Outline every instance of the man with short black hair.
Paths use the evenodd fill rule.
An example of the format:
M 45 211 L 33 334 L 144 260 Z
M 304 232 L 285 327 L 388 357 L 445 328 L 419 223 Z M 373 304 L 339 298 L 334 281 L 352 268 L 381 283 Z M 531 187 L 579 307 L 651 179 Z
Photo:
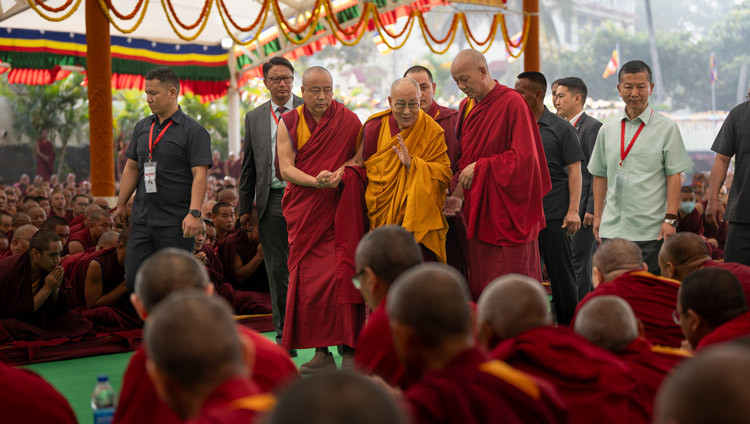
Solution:
M 583 227 L 572 236 L 572 258 L 576 276 L 578 297 L 579 301 L 592 289 L 591 276 L 591 262 L 596 243 L 592 230 L 594 214 L 594 205 L 592 175 L 588 170 L 588 166 L 594 147 L 598 133 L 603 123 L 583 112 L 587 96 L 587 87 L 581 79 L 576 77 L 557 79 L 558 86 L 557 91 L 553 93 L 553 99 L 558 115 L 569 121 L 575 127 L 584 157 L 581 166 L 582 185 L 579 209 L 579 215 Z
M 239 188 L 239 206 L 238 211 L 241 226 L 245 226 L 251 219 L 253 203 L 257 204 L 258 218 L 258 232 L 264 252 L 264 260 L 272 298 L 273 322 L 277 343 L 281 343 L 284 324 L 289 277 L 288 262 L 288 243 L 287 224 L 283 214 L 281 201 L 287 183 L 281 178 L 276 146 L 276 134 L 281 114 L 303 105 L 303 99 L 293 94 L 294 68 L 288 60 L 282 57 L 274 57 L 263 64 L 262 69 L 265 87 L 269 90 L 270 99 L 246 114 L 243 164 Z
M 547 87 L 546 77 L 538 72 L 523 72 L 517 76 L 515 88 L 524 98 L 534 114 L 540 133 L 553 189 L 544 196 L 543 201 L 546 227 L 539 232 L 538 240 L 540 254 L 550 277 L 556 318 L 560 324 L 568 324 L 572 318 L 578 299 L 578 294 L 575 271 L 573 267 L 571 237 L 580 227 L 579 207 L 581 192 L 581 177 L 580 164 L 584 157 L 574 128 L 562 118 L 550 112 L 543 103 Z
M 702 203 L 696 203 L 696 196 L 693 186 L 682 186 L 680 192 L 680 207 L 678 211 L 678 219 L 677 232 L 690 232 L 699 235 L 703 235 L 704 229 L 704 212 Z
M 40 229 L 53 231 L 60 239 L 63 246 L 67 245 L 70 234 L 70 228 L 68 223 L 65 219 L 60 216 L 55 215 L 48 218 L 42 225 Z
M 603 238 L 622 238 L 633 241 L 640 247 L 649 270 L 655 273 L 658 268 L 658 252 L 664 240 L 675 234 L 681 182 L 680 173 L 690 168 L 692 163 L 686 152 L 679 129 L 676 123 L 653 109 L 648 100 L 654 87 L 650 67 L 639 59 L 625 63 L 620 69 L 618 75 L 618 91 L 625 104 L 624 113 L 608 120 L 599 131 L 588 168 L 593 176 L 594 214 L 593 234 L 599 241 Z
M 119 223 L 124 224 L 127 217 L 126 204 L 135 190 L 135 197 L 130 218 L 131 229 L 125 266 L 127 287 L 132 292 L 138 267 L 148 256 L 161 249 L 167 247 L 179 247 L 191 253 L 195 236 L 201 227 L 200 209 L 205 195 L 207 170 L 212 164 L 209 132 L 195 120 L 183 113 L 178 103 L 180 84 L 178 77 L 172 69 L 158 66 L 144 75 L 147 102 L 153 114 L 137 123 L 126 155 L 128 159 L 120 183 L 120 189 L 115 216 Z

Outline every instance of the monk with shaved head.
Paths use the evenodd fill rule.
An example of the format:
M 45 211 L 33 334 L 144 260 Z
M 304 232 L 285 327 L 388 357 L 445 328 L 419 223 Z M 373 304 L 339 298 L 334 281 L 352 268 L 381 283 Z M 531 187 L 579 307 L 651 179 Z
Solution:
M 13 232 L 8 249 L 4 251 L 2 255 L 0 255 L 0 259 L 3 259 L 9 256 L 14 255 L 28 251 L 31 237 L 38 231 L 37 227 L 27 224 L 16 228 Z
M 400 225 L 413 234 L 416 240 L 424 250 L 425 260 L 447 262 L 445 242 L 448 226 L 443 211 L 445 195 L 451 179 L 450 161 L 448 157 L 443 128 L 420 108 L 421 91 L 418 82 L 406 76 L 392 83 L 389 99 L 390 109 L 371 116 L 365 123 L 358 139 L 363 146 L 362 156 L 369 181 L 365 195 L 371 229 L 390 224 Z
M 72 233 L 78 232 L 86 228 L 88 221 L 93 213 L 102 209 L 100 206 L 95 203 L 86 203 L 83 213 L 71 222 L 71 229 Z
M 147 322 L 151 311 L 164 299 L 173 293 L 186 290 L 197 290 L 207 297 L 214 295 L 214 287 L 210 282 L 205 268 L 197 258 L 181 249 L 169 248 L 157 252 L 142 264 L 136 277 L 135 286 L 135 293 L 131 294 L 131 300 L 140 317 Z M 163 401 L 159 400 L 154 387 L 147 375 L 146 362 L 148 358 L 146 347 L 142 345 L 131 358 L 123 378 L 123 384 L 114 423 L 152 422 L 167 423 L 177 423 L 181 422 L 177 416 Z M 247 364 L 248 369 L 252 370 L 252 379 L 263 392 L 278 391 L 291 381 L 298 377 L 297 369 L 284 351 L 263 336 L 246 327 L 238 326 L 243 344 L 254 345 L 255 359 Z
M 360 371 L 369 374 L 374 374 L 382 378 L 390 385 L 405 389 L 410 381 L 395 352 L 386 309 L 386 303 L 388 292 L 393 282 L 404 272 L 422 262 L 422 253 L 413 236 L 400 225 L 386 225 L 370 232 L 362 238 L 355 253 L 355 276 L 353 280 L 372 311 L 367 322 L 360 335 L 355 351 L 355 364 Z
M 361 126 L 359 118 L 342 104 L 333 99 L 333 83 L 331 75 L 325 68 L 315 66 L 307 69 L 303 74 L 302 89 L 303 105 L 283 114 L 278 126 L 277 145 L 280 175 L 288 183 L 282 206 L 287 225 L 289 248 L 288 264 L 289 280 L 282 344 L 286 349 L 317 348 L 314 357 L 300 368 L 304 374 L 337 367 L 327 346 L 340 345 L 343 352 L 342 368 L 353 368 L 353 351 L 359 331 L 364 323 L 364 303 L 359 293 L 352 285 L 354 249 L 365 230 L 362 199 L 365 178 L 361 158 L 361 145 L 356 142 Z
M 638 389 L 633 393 L 633 397 L 648 417 L 652 415 L 654 398 L 661 383 L 671 370 L 691 354 L 684 350 L 651 345 L 641 334 L 639 323 L 629 304 L 623 299 L 617 296 L 605 295 L 592 299 L 580 310 L 575 323 L 575 331 L 593 343 L 612 352 L 625 362 L 634 373 L 639 382 Z
M 102 235 L 97 243 L 96 247 L 96 251 L 104 250 L 109 248 L 117 246 L 121 233 L 112 230 L 104 233 Z M 123 232 L 129 231 L 124 229 Z
M 232 314 L 231 308 L 223 299 L 207 297 L 199 291 L 174 292 L 160 303 L 154 310 L 144 329 L 144 337 L 149 357 L 146 366 L 149 375 L 160 398 L 164 400 L 180 419 L 219 423 L 249 423 L 271 408 L 274 402 L 274 395 L 264 394 L 250 379 L 248 364 L 253 362 L 254 354 L 251 343 L 243 348 Z
M 23 225 L 31 225 L 31 219 L 27 213 L 20 211 L 13 215 L 12 224 L 12 225 L 14 229 L 19 227 Z
M 553 383 L 559 390 L 569 409 L 569 423 L 647 422 L 648 417 L 644 411 L 634 410 L 630 395 L 639 386 L 625 364 L 612 354 L 592 344 L 565 326 L 553 326 L 547 293 L 539 282 L 528 277 L 516 274 L 510 274 L 499 278 L 489 284 L 479 299 L 477 320 L 479 340 L 493 358 L 504 361 L 515 368 Z
M 108 210 L 100 209 L 93 212 L 88 218 L 84 229 L 71 235 L 69 240 L 68 249 L 71 254 L 75 254 L 95 247 L 102 234 L 113 229 L 114 225 L 113 220 Z
M 707 350 L 677 369 L 675 373 L 667 378 L 659 392 L 655 406 L 654 424 L 693 424 L 714 423 L 737 424 L 747 423 L 750 416 L 750 381 L 747 377 L 750 373 L 750 347 L 728 344 Z
M 64 251 L 63 254 L 65 254 L 65 246 L 67 245 L 70 234 L 70 228 L 68 223 L 65 219 L 60 216 L 51 216 L 43 223 L 41 229 L 53 231 L 60 239 L 64 247 Z
M 680 285 L 679 281 L 663 277 L 659 277 L 649 272 L 638 245 L 631 241 L 616 238 L 606 240 L 599 246 L 592 259 L 593 264 L 592 277 L 594 289 L 581 300 L 576 309 L 577 312 L 588 301 L 598 296 L 613 295 L 621 297 L 629 303 L 637 318 L 643 323 L 646 339 L 654 344 L 672 347 L 680 347 L 683 339 L 682 332 L 671 316 L 677 300 L 677 293 Z
M 708 346 L 725 342 L 750 335 L 750 314 L 743 289 L 736 277 L 728 271 L 720 269 L 705 269 L 694 272 L 684 279 L 679 290 L 677 305 L 674 315 L 675 320 L 680 326 L 690 346 L 696 350 L 700 350 Z
M 486 59 L 476 50 L 463 50 L 455 58 L 451 66 L 451 74 L 459 89 L 468 96 L 460 103 L 457 136 L 461 145 L 461 157 L 453 181 L 458 184 L 449 202 L 464 202 L 463 211 L 467 224 L 470 255 L 470 285 L 473 297 L 478 298 L 484 287 L 497 277 L 509 273 L 517 273 L 541 280 L 541 270 L 537 238 L 540 230 L 545 227 L 542 198 L 552 188 L 540 135 L 534 116 L 521 95 L 511 88 L 502 85 L 492 78 Z
M 40 206 L 36 206 L 29 209 L 28 213 L 31 220 L 31 224 L 40 229 L 42 225 L 47 218 L 45 210 Z
M 446 265 L 432 263 L 417 266 L 401 275 L 394 283 L 390 291 L 386 306 L 396 351 L 406 370 L 416 381 L 403 393 L 416 423 L 454 422 L 469 423 L 545 423 L 566 422 L 567 414 L 562 410 L 556 393 L 548 383 L 537 380 L 499 360 L 491 360 L 475 346 L 472 328 L 472 314 L 465 280 L 456 270 Z
M 719 262 L 712 260 L 709 255 L 706 242 L 698 235 L 691 233 L 678 233 L 671 237 L 663 244 L 659 253 L 659 262 L 662 276 L 682 281 L 688 275 L 697 270 L 714 268 L 727 270 L 736 276 L 742 285 L 747 301 L 750 305 L 750 266 L 734 262 Z

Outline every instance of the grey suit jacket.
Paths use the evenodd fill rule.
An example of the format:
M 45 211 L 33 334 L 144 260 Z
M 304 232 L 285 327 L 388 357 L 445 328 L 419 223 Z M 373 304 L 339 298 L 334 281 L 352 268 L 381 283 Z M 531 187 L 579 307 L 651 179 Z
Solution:
M 271 145 L 270 100 L 247 113 L 245 120 L 244 156 L 239 187 L 239 215 L 251 213 L 254 199 L 258 209 L 258 218 L 260 219 L 265 211 L 269 194 L 271 177 Z M 302 98 L 293 95 L 293 106 L 296 108 L 304 103 Z
M 580 204 L 579 209 L 579 214 L 582 218 L 586 212 L 593 215 L 594 211 L 593 189 L 592 176 L 588 170 L 588 164 L 592 154 L 598 133 L 602 123 L 584 112 L 576 123 L 575 127 L 585 158 L 581 165 L 582 179 L 582 187 Z

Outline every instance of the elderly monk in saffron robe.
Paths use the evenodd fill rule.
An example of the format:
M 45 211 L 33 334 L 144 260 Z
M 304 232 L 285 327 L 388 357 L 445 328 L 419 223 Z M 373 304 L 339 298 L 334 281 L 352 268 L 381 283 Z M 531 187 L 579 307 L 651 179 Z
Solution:
M 92 324 L 77 312 L 69 310 L 65 297 L 60 288 L 64 280 L 64 272 L 60 264 L 62 245 L 57 235 L 48 230 L 42 230 L 35 233 L 31 238 L 28 251 L 12 256 L 0 261 L 0 327 L 6 331 L 0 332 L 0 345 L 9 342 L 8 337 L 18 340 L 50 339 L 64 337 L 72 338 L 93 335 Z
M 477 320 L 479 341 L 492 358 L 506 362 L 512 367 L 555 384 L 568 407 L 569 423 L 584 424 L 648 422 L 648 418 L 632 399 L 632 393 L 638 388 L 638 383 L 625 363 L 606 350 L 594 345 L 565 326 L 553 326 L 547 294 L 540 283 L 528 277 L 517 274 L 509 274 L 495 280 L 488 285 L 478 302 Z
M 416 424 L 446 423 L 486 424 L 527 423 L 568 423 L 563 402 L 552 385 L 518 370 L 499 360 L 490 359 L 475 346 L 472 328 L 472 312 L 468 303 L 469 298 L 465 280 L 456 270 L 446 264 L 428 263 L 417 266 L 402 274 L 394 283 L 389 293 L 386 306 L 397 355 L 414 381 L 404 393 L 405 398 Z
M 170 294 L 180 291 L 199 291 L 209 298 L 214 292 L 214 286 L 210 283 L 207 273 L 197 258 L 182 250 L 172 248 L 159 251 L 142 264 L 136 278 L 135 293 L 131 294 L 131 300 L 138 314 L 144 321 L 148 321 L 151 312 Z M 169 424 L 182 422 L 164 401 L 160 400 L 153 384 L 147 375 L 146 364 L 148 358 L 145 342 L 136 351 L 132 356 L 123 377 L 123 382 L 114 423 L 152 423 Z M 265 393 L 279 392 L 299 377 L 296 368 L 285 351 L 262 335 L 244 326 L 237 326 L 243 344 L 252 346 L 256 357 L 247 359 L 253 382 Z
M 581 308 L 575 324 L 575 331 L 591 342 L 613 353 L 626 363 L 640 383 L 633 396 L 639 406 L 648 417 L 652 416 L 654 398 L 664 378 L 670 373 L 672 369 L 685 359 L 691 357 L 692 353 L 686 350 L 653 345 L 642 336 L 642 328 L 628 303 L 618 296 L 605 295 L 594 298 Z
M 694 272 L 685 278 L 680 288 L 675 316 L 690 346 L 698 351 L 712 345 L 724 343 L 750 335 L 750 314 L 742 287 L 736 277 L 728 271 L 720 269 L 705 269 Z
M 643 258 L 640 248 L 633 242 L 618 238 L 605 240 L 599 247 L 592 258 L 592 280 L 594 289 L 583 298 L 576 308 L 576 313 L 589 300 L 602 295 L 615 295 L 623 298 L 629 303 L 637 318 L 643 323 L 645 331 L 644 335 L 653 344 L 672 347 L 680 347 L 684 338 L 678 324 L 674 322 L 672 315 L 677 299 L 677 295 L 680 285 L 679 281 L 655 275 L 647 271 L 647 264 L 643 262 Z
M 537 238 L 539 231 L 545 227 L 542 198 L 552 188 L 538 127 L 531 111 L 520 94 L 492 79 L 484 56 L 475 50 L 464 50 L 457 55 L 451 66 L 451 73 L 458 86 L 468 97 L 460 103 L 457 131 L 462 153 L 456 176 L 458 185 L 448 203 L 464 202 L 463 210 L 467 224 L 470 258 L 470 285 L 474 298 L 478 298 L 483 288 L 496 277 L 508 273 L 520 273 L 541 281 L 541 267 L 539 258 Z
M 446 219 L 442 213 L 446 190 L 449 186 L 451 175 L 443 128 L 419 108 L 421 92 L 418 83 L 411 78 L 400 78 L 392 84 L 389 99 L 390 109 L 373 115 L 365 122 L 360 136 L 363 146 L 363 158 L 368 180 L 365 196 L 371 228 L 392 224 L 400 225 L 413 234 L 417 242 L 430 252 L 425 252 L 426 258 L 446 263 L 446 252 L 445 241 L 448 228 Z
M 364 301 L 351 283 L 353 265 L 348 273 L 340 273 L 337 267 L 352 263 L 355 248 L 364 231 L 364 214 L 361 197 L 354 196 L 350 203 L 345 192 L 363 188 L 362 171 L 357 139 L 361 124 L 357 116 L 342 104 L 333 100 L 332 76 L 322 67 L 311 67 L 303 73 L 302 94 L 305 104 L 282 115 L 277 134 L 277 148 L 281 175 L 288 184 L 282 202 L 282 210 L 287 223 L 289 246 L 289 285 L 282 345 L 288 350 L 300 348 L 317 348 L 314 357 L 299 369 L 304 374 L 337 367 L 327 346 L 343 345 L 343 368 L 353 367 L 353 348 L 364 320 Z M 358 215 L 353 222 L 359 224 L 358 230 L 353 232 L 349 221 L 343 222 L 342 211 L 351 216 Z M 349 258 L 343 258 L 339 249 L 343 246 Z M 351 237 L 341 237 L 344 232 Z

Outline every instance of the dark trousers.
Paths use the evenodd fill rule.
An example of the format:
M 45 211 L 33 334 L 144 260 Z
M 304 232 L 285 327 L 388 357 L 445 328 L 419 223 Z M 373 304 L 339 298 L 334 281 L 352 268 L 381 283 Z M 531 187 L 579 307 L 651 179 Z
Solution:
M 126 286 L 130 292 L 134 292 L 135 278 L 138 270 L 142 263 L 151 255 L 159 250 L 171 247 L 185 249 L 192 254 L 195 238 L 184 238 L 181 226 L 175 226 L 161 227 L 149 226 L 132 223 L 128 240 L 125 261 L 125 272 Z
M 272 189 L 269 194 L 265 210 L 259 221 L 258 231 L 261 245 L 263 249 L 264 261 L 268 277 L 273 317 L 273 323 L 276 334 L 276 343 L 281 343 L 286 308 L 289 276 L 288 265 L 288 238 L 286 221 L 283 215 L 281 202 L 283 195 L 283 189 L 276 190 Z
M 590 225 L 589 227 L 579 229 L 572 237 L 572 259 L 576 277 L 577 292 L 578 300 L 582 300 L 584 296 L 592 290 L 592 257 L 596 247 L 596 240 L 593 234 L 593 230 Z
M 578 300 L 575 274 L 572 259 L 572 245 L 571 238 L 566 234 L 566 230 L 562 228 L 563 220 L 547 220 L 547 226 L 539 233 L 538 240 L 540 254 L 549 275 L 557 323 L 568 325 L 573 318 Z
M 634 242 L 640 247 L 643 257 L 643 261 L 648 265 L 648 272 L 658 276 L 660 275 L 660 269 L 658 259 L 659 252 L 663 243 L 663 240 L 651 240 L 649 241 L 638 241 Z
M 730 222 L 728 228 L 724 251 L 724 262 L 735 262 L 750 266 L 750 223 Z

